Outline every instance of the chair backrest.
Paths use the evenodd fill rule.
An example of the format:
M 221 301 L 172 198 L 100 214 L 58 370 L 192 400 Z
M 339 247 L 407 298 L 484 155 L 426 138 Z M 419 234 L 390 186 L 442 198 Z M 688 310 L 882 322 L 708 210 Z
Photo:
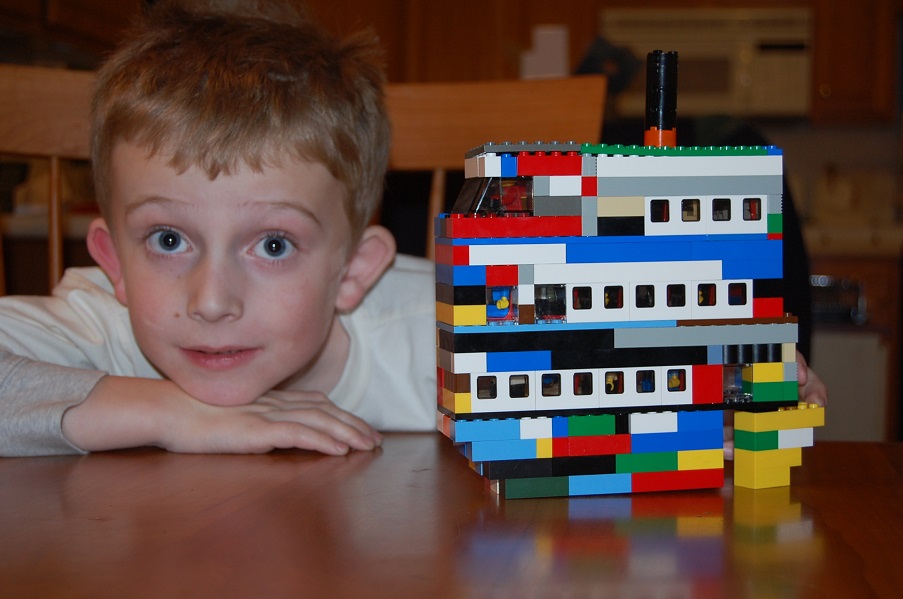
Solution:
M 89 114 L 94 78 L 94 73 L 53 68 L 0 65 L 0 154 L 47 158 L 50 162 L 50 179 L 48 231 L 50 284 L 51 288 L 61 279 L 63 268 L 63 229 L 61 159 L 89 159 Z M 0 270 L 0 285 L 5 286 L 5 278 Z
M 429 202 L 427 229 L 427 254 L 432 257 L 432 223 L 444 207 L 446 170 L 462 170 L 466 151 L 487 142 L 550 141 L 597 142 L 601 132 L 607 80 L 600 76 L 582 76 L 561 79 L 411 84 L 388 84 L 386 92 L 387 105 L 393 129 L 390 169 L 401 171 L 410 170 L 433 171 Z

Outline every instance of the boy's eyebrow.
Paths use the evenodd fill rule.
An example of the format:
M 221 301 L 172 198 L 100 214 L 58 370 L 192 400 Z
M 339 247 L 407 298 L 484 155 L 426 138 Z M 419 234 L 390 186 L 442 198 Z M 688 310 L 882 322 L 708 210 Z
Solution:
M 296 212 L 314 222 L 317 226 L 322 227 L 322 223 L 315 213 L 315 212 L 302 205 L 286 201 L 277 200 L 273 201 L 262 200 L 242 202 L 242 206 L 249 205 L 264 205 L 277 210 L 287 210 Z M 142 198 L 126 207 L 125 216 L 127 217 L 139 209 L 149 205 L 161 205 L 174 204 L 190 206 L 192 202 L 156 195 L 150 195 Z

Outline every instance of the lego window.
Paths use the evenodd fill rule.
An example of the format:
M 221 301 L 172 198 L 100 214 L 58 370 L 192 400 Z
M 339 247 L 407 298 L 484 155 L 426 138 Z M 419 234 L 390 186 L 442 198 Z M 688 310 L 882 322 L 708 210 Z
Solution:
M 575 396 L 585 396 L 593 394 L 593 377 L 591 372 L 581 372 L 579 373 L 575 373 L 573 377 L 573 388 Z
M 667 372 L 667 391 L 672 392 L 679 392 L 686 391 L 686 369 L 669 369 Z
M 495 376 L 477 376 L 477 399 L 497 399 L 497 381 Z
M 653 393 L 655 390 L 655 370 L 639 370 L 636 374 L 636 387 L 637 393 Z
M 728 305 L 747 305 L 747 283 L 730 283 L 728 286 Z
M 535 322 L 539 323 L 562 323 L 566 321 L 566 288 L 564 284 L 558 285 L 536 285 L 534 291 Z
M 654 307 L 655 303 L 654 294 L 654 285 L 637 285 L 636 290 L 636 307 L 641 308 L 649 308 Z
M 618 309 L 623 308 L 623 286 L 606 286 L 604 289 L 604 308 L 609 309 Z
M 756 221 L 761 220 L 762 216 L 761 211 L 761 198 L 743 198 L 743 220 L 748 221 Z
M 700 219 L 700 199 L 683 199 L 681 202 L 681 217 L 683 222 L 698 222 Z
M 480 205 L 490 181 L 488 178 L 467 178 L 464 182 L 452 209 L 452 213 L 469 214 L 475 213 L 479 210 Z
M 651 222 L 669 222 L 669 201 L 665 199 L 658 199 L 650 201 L 650 216 Z
M 525 398 L 529 396 L 529 376 L 524 374 L 520 374 L 518 375 L 511 375 L 509 378 L 509 397 L 514 398 Z
M 572 305 L 575 310 L 587 310 L 592 308 L 592 291 L 590 287 L 580 286 L 582 287 L 574 287 L 572 291 L 573 299 L 573 303 Z
M 501 287 L 486 287 L 486 297 L 487 319 L 490 324 L 502 324 L 513 323 L 517 321 L 517 287 L 503 286 Z
M 543 397 L 556 397 L 561 395 L 561 378 L 560 374 L 554 373 L 546 373 L 541 376 L 541 392 Z
M 533 201 L 532 178 L 522 177 L 515 178 L 505 178 L 500 180 L 499 197 L 499 213 L 531 213 L 533 209 Z
M 610 371 L 605 373 L 605 394 L 624 394 L 624 373 L 620 371 Z
M 673 284 L 667 286 L 666 290 L 667 296 L 667 305 L 670 307 L 684 307 L 686 304 L 686 286 L 683 284 Z
M 698 284 L 698 306 L 712 306 L 716 305 L 716 285 L 712 283 Z
M 712 200 L 712 217 L 714 221 L 727 221 L 731 220 L 731 202 L 729 198 L 716 198 Z

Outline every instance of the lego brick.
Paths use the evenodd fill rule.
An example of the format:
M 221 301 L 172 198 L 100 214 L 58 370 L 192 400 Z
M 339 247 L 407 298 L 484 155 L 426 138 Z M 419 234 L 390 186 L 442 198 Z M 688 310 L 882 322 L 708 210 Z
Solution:
M 534 192 L 534 204 L 533 215 L 538 216 L 582 216 L 582 196 L 576 196 L 546 197 L 537 196 Z
M 591 455 L 623 454 L 631 452 L 631 435 L 594 435 L 592 436 L 570 437 L 556 439 L 555 441 L 566 441 L 566 454 L 559 453 L 558 447 L 553 441 L 553 447 L 556 447 L 555 457 Z
M 572 416 L 567 418 L 568 427 L 567 432 L 567 436 L 574 437 L 580 436 L 611 435 L 615 434 L 615 418 L 611 415 L 594 415 L 580 416 Z
M 513 479 L 506 480 L 500 488 L 501 494 L 507 499 L 569 496 L 568 477 L 542 477 L 538 478 Z
M 517 176 L 549 175 L 581 175 L 583 167 L 583 157 L 578 153 L 562 155 L 531 153 L 518 153 L 517 158 Z
M 491 420 L 453 421 L 450 428 L 450 437 L 453 441 L 460 442 L 497 440 L 520 439 L 521 427 L 519 421 L 514 419 L 505 420 Z
M 697 197 L 714 194 L 726 195 L 750 193 L 763 196 L 783 192 L 782 176 L 765 176 L 684 176 L 651 178 L 631 177 L 605 177 L 599 187 L 599 197 L 617 197 L 641 195 L 646 196 L 678 196 Z M 710 229 L 709 234 L 716 234 L 716 230 Z
M 515 265 L 523 263 L 536 264 L 552 264 L 556 265 L 566 263 L 567 249 L 564 243 L 558 244 L 516 244 L 476 245 L 470 246 L 470 265 Z
M 547 477 L 558 477 L 591 474 L 608 474 L 615 473 L 616 455 L 604 455 L 602 456 L 587 456 L 523 460 L 512 460 L 481 462 L 477 466 L 477 471 L 487 478 L 494 480 L 503 479 L 517 479 Z
M 520 237 L 542 237 L 580 235 L 582 228 L 581 218 L 577 216 L 543 216 L 535 217 L 527 216 L 489 217 L 462 217 L 463 215 L 452 214 L 445 224 L 445 236 L 449 238 L 497 238 Z
M 596 215 L 599 217 L 637 217 L 644 218 L 646 206 L 644 197 L 640 195 L 635 196 L 615 197 L 599 197 L 596 201 L 597 211 Z
M 596 198 L 593 193 L 593 196 L 585 197 L 581 197 L 581 207 L 582 235 L 584 238 L 595 237 L 598 235 L 598 222 L 595 216 L 596 208 Z
M 743 430 L 734 430 L 734 442 L 735 448 L 753 451 L 760 451 L 776 449 L 780 449 L 779 442 L 778 431 L 773 431 L 751 432 Z
M 586 243 L 572 243 L 567 245 L 566 263 L 623 263 L 660 261 L 665 258 L 674 261 L 688 261 L 692 259 L 692 243 L 684 238 L 675 240 L 660 238 L 656 241 L 647 243 L 633 243 L 629 245 L 629 251 L 625 251 L 624 245 L 609 243 L 598 243 L 594 244 Z
M 684 432 L 718 430 L 722 430 L 724 418 L 723 411 L 719 409 L 717 410 L 706 410 L 684 411 L 678 412 L 678 430 Z
M 631 445 L 634 453 L 660 452 L 711 449 L 721 448 L 723 444 L 723 428 L 715 430 L 692 431 L 688 432 L 680 431 L 673 433 L 655 433 L 631 435 Z
M 563 349 L 552 352 L 552 370 L 572 370 L 592 368 L 618 369 L 649 368 L 660 366 L 680 366 L 688 363 L 705 364 L 707 347 L 674 346 L 676 347 L 661 347 L 614 349 Z
M 551 369 L 551 352 L 547 350 L 535 350 L 533 351 L 521 351 L 493 352 L 487 353 L 487 372 L 529 372 L 539 370 L 547 370 Z
M 776 431 L 778 438 L 778 448 L 783 449 L 809 447 L 814 445 L 814 429 L 810 428 L 800 428 L 798 429 L 788 429 Z
M 671 471 L 678 469 L 678 454 L 675 450 L 670 452 L 656 452 L 644 453 L 622 454 L 616 456 L 616 473 L 654 472 Z
M 454 266 L 443 264 L 436 264 L 436 278 L 437 282 L 450 285 L 479 285 L 486 286 L 486 281 L 485 276 L 486 270 L 484 266 Z
M 783 266 L 781 261 L 777 261 L 770 259 L 750 259 L 728 260 L 723 261 L 723 277 L 727 279 L 759 279 L 780 277 L 783 276 Z
M 753 316 L 757 318 L 781 317 L 784 313 L 783 302 L 783 298 L 753 298 Z M 796 343 L 796 337 L 791 341 Z
M 495 287 L 499 286 L 508 287 L 516 287 L 518 284 L 518 267 L 515 265 L 499 265 L 486 266 L 486 283 L 487 287 Z M 484 302 L 487 300 L 484 296 Z
M 719 365 L 724 364 L 723 345 L 709 345 L 708 348 L 707 360 L 707 364 L 712 365 Z
M 485 303 L 478 305 L 451 305 L 440 302 L 436 302 L 436 314 L 437 320 L 454 326 L 482 325 L 486 325 L 487 321 Z
M 578 175 L 574 176 L 551 176 L 549 182 L 549 195 L 554 196 L 582 196 L 583 184 L 582 177 Z
M 722 176 L 737 176 L 742 177 L 773 176 L 782 177 L 782 156 L 760 156 L 710 156 L 706 157 L 692 156 L 649 157 L 641 156 L 600 156 L 597 160 L 597 176 L 607 179 L 620 177 L 655 178 L 678 178 L 691 177 L 718 178 Z M 755 186 L 749 186 L 746 190 L 755 189 Z
M 535 459 L 537 451 L 536 440 L 528 439 L 513 439 L 509 440 L 475 441 L 463 444 L 465 456 L 470 460 L 476 462 L 524 459 Z
M 601 495 L 628 493 L 632 492 L 632 479 L 630 474 L 597 474 L 595 475 L 587 475 L 573 476 L 569 477 L 569 496 Z
M 784 382 L 784 363 L 776 362 L 774 363 L 757 363 L 747 366 L 742 369 L 742 374 L 743 380 L 756 383 L 761 382 Z
M 455 414 L 468 413 L 472 412 L 472 395 L 468 392 L 461 393 L 451 391 L 447 389 L 442 389 L 438 398 L 439 406 L 442 407 Z
M 662 146 L 607 144 L 595 144 L 585 143 L 580 146 L 580 151 L 584 154 L 598 155 L 600 159 L 610 156 L 654 156 L 658 157 L 681 156 L 782 156 L 782 150 L 775 146 Z M 465 155 L 468 156 L 475 155 L 479 153 L 472 150 Z
M 783 279 L 757 279 L 753 281 L 753 298 L 778 298 L 783 297 L 784 285 Z
M 678 470 L 698 470 L 723 469 L 724 465 L 724 452 L 722 448 L 716 449 L 677 451 Z
M 548 418 L 524 418 L 517 421 L 519 425 L 519 434 L 520 438 L 527 439 L 531 438 L 536 439 L 552 437 L 552 419 Z
M 629 429 L 631 434 L 658 433 L 677 432 L 678 428 L 678 417 L 677 412 L 651 412 L 647 413 L 633 413 L 629 415 Z
M 486 301 L 486 290 L 485 286 L 453 286 L 441 283 L 436 283 L 436 300 L 439 302 L 452 305 L 483 305 Z
M 805 428 L 824 426 L 824 408 L 811 405 L 807 408 L 758 413 L 739 411 L 735 413 L 735 429 L 744 430 L 752 432 Z
M 499 331 L 497 327 L 491 327 L 490 332 L 457 333 L 441 330 L 439 334 L 439 347 L 460 353 L 471 352 L 499 352 L 540 348 L 551 351 L 562 349 L 569 349 L 575 347 L 613 348 L 614 333 L 613 329 L 557 330 L 549 329 L 546 333 L 535 329 L 525 330 L 522 326 L 512 330 Z
M 456 246 L 448 244 L 437 243 L 435 247 L 435 261 L 437 264 L 456 265 L 465 265 L 469 264 L 469 248 L 466 246 Z
M 585 172 L 581 179 L 581 196 L 592 197 L 596 197 L 598 190 L 598 179 L 595 175 L 587 176 Z
M 701 261 L 678 261 L 628 262 L 597 264 L 578 263 L 560 264 L 536 264 L 534 270 L 534 279 L 536 284 L 586 284 L 609 281 L 641 282 L 645 283 L 666 282 L 673 282 L 677 279 L 696 280 L 720 279 L 722 274 L 721 262 L 715 260 Z
M 645 228 L 644 218 L 640 216 L 627 216 L 625 217 L 599 217 L 597 220 L 597 235 L 602 236 L 644 236 Z
M 798 333 L 798 325 L 794 323 L 781 324 L 757 325 L 753 327 L 746 325 L 698 326 L 683 326 L 663 328 L 618 328 L 614 330 L 614 348 L 664 347 L 671 346 L 697 346 L 724 345 L 741 343 L 752 344 L 796 343 Z
M 680 470 L 669 472 L 643 473 L 636 473 L 632 475 L 632 492 L 638 492 L 662 491 L 713 488 L 721 488 L 724 483 L 724 469 L 704 469 L 702 470 Z

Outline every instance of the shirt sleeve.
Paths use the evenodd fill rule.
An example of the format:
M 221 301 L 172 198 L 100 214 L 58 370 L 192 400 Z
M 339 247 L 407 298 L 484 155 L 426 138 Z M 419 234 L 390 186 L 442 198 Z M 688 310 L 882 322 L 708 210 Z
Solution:
M 24 456 L 77 454 L 85 452 L 68 441 L 62 432 L 62 419 L 66 410 L 81 403 L 85 399 L 105 373 L 97 371 L 71 368 L 31 360 L 0 350 L 0 456 Z

